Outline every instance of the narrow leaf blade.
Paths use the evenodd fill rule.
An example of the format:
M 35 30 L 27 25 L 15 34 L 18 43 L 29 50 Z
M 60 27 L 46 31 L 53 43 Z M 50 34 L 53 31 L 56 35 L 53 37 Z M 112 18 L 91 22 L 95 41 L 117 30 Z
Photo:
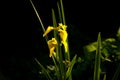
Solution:
M 72 60 L 69 67 L 68 68 L 68 69 L 66 73 L 66 79 L 71 75 L 72 69 L 76 61 L 76 59 L 77 55 L 75 55 Z
M 101 50 L 101 36 L 99 32 L 97 42 L 97 47 L 96 52 L 95 61 L 94 74 L 94 80 L 100 80 L 100 62 Z

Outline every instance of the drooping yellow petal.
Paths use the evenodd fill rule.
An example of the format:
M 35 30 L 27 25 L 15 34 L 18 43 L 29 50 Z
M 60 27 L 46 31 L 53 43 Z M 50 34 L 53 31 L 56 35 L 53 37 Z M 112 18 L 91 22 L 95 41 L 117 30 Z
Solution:
M 43 36 L 44 37 L 51 31 L 55 28 L 51 26 L 48 26 L 48 27 L 44 33 Z
M 57 40 L 54 38 L 53 38 L 47 42 L 48 44 L 48 45 L 50 52 L 49 57 L 51 57 L 57 45 Z
M 67 40 L 68 33 L 66 31 L 59 29 L 61 30 L 58 30 L 61 40 L 64 42 Z
M 50 56 L 51 58 L 54 51 L 55 47 L 51 47 L 50 50 L 49 58 Z
M 67 41 L 61 43 L 64 45 L 65 52 L 68 52 L 68 45 Z
M 61 30 L 57 30 L 61 33 L 59 33 L 61 39 L 61 43 L 64 45 L 65 51 L 66 52 L 68 52 L 68 48 L 67 37 L 68 36 L 67 31 L 63 30 L 59 29 Z

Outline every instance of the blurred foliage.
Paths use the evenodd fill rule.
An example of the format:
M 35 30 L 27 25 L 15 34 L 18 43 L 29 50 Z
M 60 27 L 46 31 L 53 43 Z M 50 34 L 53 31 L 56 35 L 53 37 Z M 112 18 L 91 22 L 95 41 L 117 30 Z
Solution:
M 99 34 L 96 42 L 93 42 L 85 46 L 83 46 L 83 56 L 77 56 L 75 55 L 71 61 L 70 59 L 70 55 L 68 50 L 67 52 L 67 48 L 64 49 L 65 51 L 68 54 L 62 57 L 64 50 L 62 53 L 62 47 L 57 47 L 56 52 L 58 57 L 53 56 L 52 58 L 53 62 L 51 64 L 47 64 L 43 65 L 38 61 L 40 60 L 35 59 L 37 63 L 38 63 L 40 68 L 39 72 L 40 76 L 40 79 L 45 80 L 45 79 L 52 80 L 73 80 L 71 79 L 76 80 L 82 79 L 87 80 L 107 80 L 118 80 L 118 77 L 120 73 L 120 63 L 119 65 L 120 57 L 120 28 L 119 28 L 117 33 L 115 37 L 113 38 L 102 39 L 102 36 Z M 58 7 L 59 18 L 61 23 L 66 24 L 65 19 L 63 5 L 61 4 L 56 6 Z M 53 24 L 54 28 L 52 26 L 52 28 L 48 30 L 48 34 L 53 28 L 53 30 L 58 28 L 55 28 L 56 25 L 57 27 L 57 20 L 55 16 L 54 9 L 52 9 L 52 14 Z M 38 18 L 42 27 L 44 33 L 45 32 L 46 32 L 40 17 L 39 16 L 37 11 L 35 7 L 32 2 L 31 3 Z M 59 34 L 54 31 L 54 36 L 59 42 L 59 39 L 56 34 Z M 67 41 L 64 36 L 61 38 L 66 40 L 64 41 L 67 42 Z M 62 0 L 60 0 L 60 3 L 62 3 Z M 47 39 L 46 37 L 46 41 L 48 41 Z M 62 36 L 64 35 L 62 34 L 61 34 Z M 63 59 L 64 57 L 65 59 L 65 60 Z M 48 61 L 51 62 L 51 61 L 52 60 Z M 72 76 L 71 74 L 72 72 Z
M 120 59 L 120 28 L 119 28 L 117 33 L 115 37 L 113 38 L 102 39 L 101 44 L 102 45 L 101 48 L 101 77 L 99 77 L 103 79 L 104 77 L 104 80 L 118 80 L 118 75 L 120 75 L 120 71 L 118 67 L 119 67 Z M 84 53 L 84 57 L 79 57 L 77 61 L 76 66 L 73 71 L 73 75 L 75 79 L 75 80 L 82 79 L 87 80 L 91 80 L 93 79 L 94 67 L 95 59 L 95 55 L 97 47 L 97 42 L 93 42 L 83 47 Z M 116 79 L 114 79 L 115 73 L 117 73 Z M 83 77 L 86 75 L 88 77 Z
M 112 62 L 115 61 L 119 61 L 120 59 L 120 29 L 119 27 L 117 34 L 116 33 L 116 38 L 108 38 L 104 40 L 102 40 L 102 47 L 101 48 L 102 52 L 101 59 L 104 61 Z M 90 43 L 89 45 L 84 46 L 84 50 L 86 59 L 90 59 L 88 60 L 94 59 L 94 53 L 96 49 L 97 42 L 92 42 L 94 43 Z

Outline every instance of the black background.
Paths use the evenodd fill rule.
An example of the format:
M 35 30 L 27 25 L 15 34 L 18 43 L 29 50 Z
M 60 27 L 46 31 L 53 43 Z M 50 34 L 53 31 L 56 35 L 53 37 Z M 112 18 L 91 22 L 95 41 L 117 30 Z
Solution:
M 34 60 L 33 62 L 34 57 L 43 56 L 42 52 L 46 52 L 47 54 L 45 43 L 46 45 L 45 41 L 42 36 L 43 32 L 40 24 L 32 7 L 29 1 L 30 0 L 16 0 L 14 1 L 9 1 L 3 2 L 2 11 L 1 10 L 2 15 L 1 20 L 1 30 L 2 34 L 1 39 L 1 47 L 2 47 L 0 59 L 0 72 L 2 72 L 3 77 L 5 77 L 11 80 L 25 80 L 23 79 L 30 80 L 37 80 L 38 76 L 35 71 L 32 70 L 37 66 L 34 66 Z M 68 26 L 69 39 L 70 43 L 71 49 L 74 53 L 79 53 L 82 47 L 83 46 L 87 44 L 96 40 L 98 32 L 101 32 L 103 38 L 112 37 L 114 37 L 118 28 L 120 25 L 120 17 L 119 6 L 117 2 L 113 2 L 95 1 L 84 1 L 72 0 L 66 1 L 68 0 L 63 0 L 63 3 L 65 12 L 66 22 Z M 51 8 L 57 9 L 56 8 L 56 0 L 34 0 L 33 2 L 35 5 L 42 20 L 45 27 L 46 29 L 48 25 L 52 25 Z M 40 59 L 43 60 L 45 59 Z

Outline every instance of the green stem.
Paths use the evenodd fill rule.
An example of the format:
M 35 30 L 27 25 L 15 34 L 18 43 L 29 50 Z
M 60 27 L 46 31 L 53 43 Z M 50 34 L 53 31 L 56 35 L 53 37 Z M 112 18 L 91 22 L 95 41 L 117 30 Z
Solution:
M 61 10 L 62 15 L 62 19 L 64 26 L 66 24 L 64 11 L 62 0 L 60 0 Z
M 32 1 L 33 0 L 30 0 L 30 2 L 37 16 L 40 23 L 42 27 L 43 32 L 45 32 L 45 29 L 41 19 Z M 46 42 L 48 41 L 48 36 L 45 36 Z
M 103 80 L 106 80 L 106 74 L 105 72 Z
M 101 50 L 101 36 L 99 32 L 97 42 L 97 47 L 96 52 L 95 61 L 94 74 L 94 80 L 100 80 L 100 62 Z
M 59 69 L 54 58 L 54 56 L 52 56 L 53 61 L 55 65 L 55 70 L 57 75 L 57 79 L 60 80 L 60 76 Z
M 35 57 L 35 60 L 42 69 L 43 70 L 45 75 L 48 79 L 52 80 L 52 78 L 47 71 L 43 66 L 44 65 L 40 64 L 40 63 Z
M 57 23 L 54 10 L 52 8 L 52 15 L 53 27 L 57 27 Z M 58 42 L 59 39 L 57 34 L 59 33 L 55 30 L 54 31 L 54 37 Z M 56 50 L 56 59 L 59 59 L 58 52 L 59 54 L 59 49 L 57 45 Z
M 33 3 L 32 0 L 30 0 L 30 4 L 31 3 L 34 10 L 39 20 L 43 30 L 45 33 L 45 29 L 41 19 Z
M 59 3 L 57 2 L 58 11 L 59 17 L 59 22 L 62 23 L 62 17 L 60 7 Z
M 64 68 L 63 59 L 62 50 L 60 44 L 59 45 L 59 65 L 61 76 L 61 80 L 64 80 L 65 78 L 65 72 Z

